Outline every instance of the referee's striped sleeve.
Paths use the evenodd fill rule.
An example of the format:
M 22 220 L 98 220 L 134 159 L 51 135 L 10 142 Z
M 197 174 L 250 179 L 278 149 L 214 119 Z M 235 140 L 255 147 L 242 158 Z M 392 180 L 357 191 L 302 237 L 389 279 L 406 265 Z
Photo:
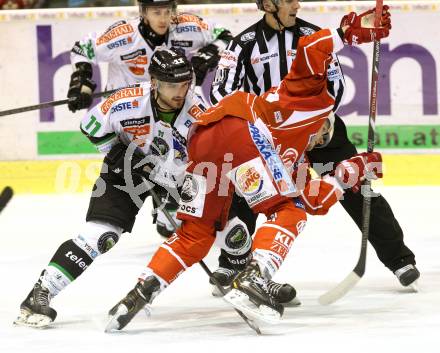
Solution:
M 223 52 L 220 59 L 212 86 L 210 96 L 211 104 L 216 104 L 225 96 L 236 90 L 240 89 L 242 85 L 245 72 L 245 68 L 243 64 L 243 49 L 234 39 Z

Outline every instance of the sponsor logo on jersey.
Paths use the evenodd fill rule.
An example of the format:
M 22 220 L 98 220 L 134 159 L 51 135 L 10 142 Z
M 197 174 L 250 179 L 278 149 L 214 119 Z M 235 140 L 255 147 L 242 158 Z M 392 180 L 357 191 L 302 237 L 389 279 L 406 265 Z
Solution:
M 193 41 L 187 40 L 171 40 L 171 44 L 174 48 L 175 47 L 189 48 L 193 46 Z
M 233 52 L 225 50 L 221 55 L 221 59 L 224 60 L 230 61 L 237 62 L 237 57 Z
M 233 182 L 238 192 L 243 196 L 250 207 L 252 207 L 278 194 L 273 184 L 272 180 L 265 167 L 260 157 L 257 157 L 235 168 L 231 171 L 227 173 L 228 178 Z
M 197 181 L 193 176 L 192 174 L 186 174 L 183 181 L 181 196 L 182 201 L 187 203 L 193 201 L 197 195 L 199 191 L 199 187 L 198 186 Z
M 188 120 L 185 121 L 184 125 L 189 128 L 192 124 L 192 121 L 188 119 Z
M 144 76 L 146 72 L 146 70 L 145 66 L 148 65 L 148 58 L 146 54 L 146 50 L 144 49 L 140 49 L 136 51 L 125 55 L 120 56 L 121 60 L 125 62 L 124 63 L 128 65 L 128 69 L 135 75 L 140 76 Z
M 296 51 L 297 53 L 296 49 L 290 49 L 286 51 L 287 56 L 289 56 L 295 58 L 296 56 Z
M 282 153 L 281 158 L 285 166 L 289 172 L 290 173 L 291 173 L 297 168 L 298 164 L 298 152 L 296 149 L 292 148 L 288 148 Z
M 129 87 L 120 90 L 114 93 L 102 103 L 101 107 L 101 111 L 104 115 L 105 114 L 110 110 L 113 104 L 119 100 L 126 98 L 133 97 L 138 97 L 143 95 L 143 91 L 142 87 Z
M 136 119 L 130 119 L 121 121 L 120 123 L 122 127 L 140 126 L 142 125 L 149 124 L 150 120 L 150 116 L 145 117 Z
M 277 53 L 274 53 L 270 54 L 258 57 L 252 58 L 251 59 L 251 64 L 254 65 L 258 63 L 268 61 L 279 56 L 279 54 Z
M 343 77 L 341 70 L 337 67 L 330 67 L 327 72 L 327 77 L 329 81 L 334 81 L 341 80 Z
M 122 24 L 110 30 L 109 32 L 105 33 L 97 39 L 96 45 L 100 45 L 109 42 L 117 37 L 131 33 L 135 32 L 134 31 L 133 27 L 129 24 Z
M 305 221 L 307 220 L 302 220 L 298 222 L 296 226 L 298 234 L 302 232 L 303 231 L 305 227 L 307 222 Z
M 249 123 L 249 129 L 251 137 L 260 154 L 265 161 L 267 165 L 275 183 L 281 195 L 286 195 L 295 192 L 296 188 L 292 181 L 290 176 L 281 159 L 274 149 L 270 143 L 255 125 Z
M 162 138 L 158 136 L 155 136 L 151 145 L 150 150 L 151 154 L 157 156 L 163 156 L 167 155 L 170 149 L 170 148 L 166 141 Z
M 140 147 L 144 147 L 146 143 L 146 137 L 150 132 L 150 125 L 148 124 L 149 125 L 127 127 L 123 129 L 125 133 L 126 133 L 132 136 L 131 140 Z
M 281 112 L 279 111 L 275 111 L 274 114 L 274 118 L 276 123 L 281 123 L 283 121 L 283 117 Z
M 111 108 L 111 112 L 113 115 L 113 113 L 131 109 L 134 109 L 139 107 L 139 102 L 136 100 L 132 101 L 134 102 L 123 102 L 116 105 Z
M 136 58 L 140 56 L 146 56 L 146 49 L 142 48 L 142 49 L 137 50 L 133 52 L 123 55 L 120 56 L 121 60 L 125 61 L 127 60 L 131 60 Z
M 201 32 L 202 29 L 198 26 L 194 25 L 188 25 L 184 26 L 180 26 L 176 27 L 177 34 L 178 33 L 197 32 Z
M 243 42 L 245 42 L 255 39 L 256 33 L 254 32 L 249 32 L 244 34 L 240 37 L 240 40 Z
M 294 203 L 296 207 L 301 209 L 305 210 L 305 207 L 301 200 L 297 198 L 293 198 Z
M 258 172 L 254 167 L 250 165 L 244 164 L 236 169 L 235 178 L 237 184 L 243 196 L 251 196 L 256 194 L 260 192 L 263 186 L 264 182 L 261 176 Z
M 182 161 L 186 160 L 187 156 L 186 150 L 184 146 L 176 139 L 173 139 L 174 158 Z
M 115 42 L 113 42 L 107 45 L 107 48 L 110 50 L 120 47 L 124 46 L 132 42 L 131 36 L 127 38 L 123 38 Z
M 200 175 L 190 174 L 192 173 L 186 173 L 183 182 L 182 186 L 182 190 L 180 196 L 179 212 L 190 215 L 196 217 L 201 217 L 203 214 L 205 200 L 206 190 L 207 185 L 206 178 Z
M 201 106 L 194 105 L 188 110 L 189 115 L 197 119 L 204 111 L 199 107 Z
M 109 32 L 113 29 L 123 24 L 124 24 L 128 23 L 124 20 L 122 20 L 115 22 L 115 23 L 108 27 L 104 33 L 105 34 Z

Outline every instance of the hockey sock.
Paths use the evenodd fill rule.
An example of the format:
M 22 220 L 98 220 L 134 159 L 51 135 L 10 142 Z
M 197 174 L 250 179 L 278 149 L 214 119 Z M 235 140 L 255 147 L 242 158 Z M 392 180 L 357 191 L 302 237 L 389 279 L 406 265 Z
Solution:
M 55 253 L 44 272 L 41 279 L 43 286 L 50 290 L 52 297 L 56 295 L 68 285 L 81 275 L 94 260 L 82 249 L 75 244 L 71 239 L 62 244 Z

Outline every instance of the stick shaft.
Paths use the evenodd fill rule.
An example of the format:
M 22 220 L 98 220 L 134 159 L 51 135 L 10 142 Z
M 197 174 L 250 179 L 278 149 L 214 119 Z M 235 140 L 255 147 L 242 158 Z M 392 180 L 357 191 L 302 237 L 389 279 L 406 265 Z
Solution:
M 69 103 L 70 99 L 65 99 L 61 100 L 46 102 L 34 105 L 11 109 L 3 111 L 0 111 L 0 116 L 14 115 L 15 114 L 31 111 L 36 110 L 53 107 L 66 104 Z M 114 93 L 117 90 L 112 90 L 108 91 L 100 92 L 92 94 L 92 98 L 97 98 Z

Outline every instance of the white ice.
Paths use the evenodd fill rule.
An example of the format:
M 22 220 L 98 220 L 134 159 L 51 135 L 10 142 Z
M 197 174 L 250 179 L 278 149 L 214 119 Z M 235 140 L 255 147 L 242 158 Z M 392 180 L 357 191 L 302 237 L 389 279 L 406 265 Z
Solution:
M 158 297 L 153 306 L 153 316 L 149 319 L 142 312 L 119 334 L 107 334 L 103 333 L 107 311 L 134 286 L 137 276 L 161 241 L 151 225 L 150 209 L 149 205 L 142 210 L 132 235 L 124 235 L 114 249 L 96 260 L 87 272 L 52 301 L 59 314 L 52 328 L 41 330 L 12 326 L 21 302 L 27 295 L 42 269 L 62 242 L 75 235 L 85 216 L 89 195 L 16 196 L 0 215 L 0 353 L 41 352 L 113 352 L 117 353 L 140 352 L 162 353 L 167 352 L 281 352 L 315 353 L 328 352 L 427 353 L 440 351 L 440 339 L 438 335 L 440 324 L 440 233 L 438 229 L 440 188 L 428 187 L 388 187 L 381 189 L 391 205 L 404 230 L 406 243 L 415 253 L 422 276 L 419 282 L 420 292 L 416 294 L 400 286 L 395 276 L 379 262 L 373 249 L 369 248 L 366 274 L 356 287 L 337 303 L 327 307 L 319 306 L 317 297 L 344 278 L 352 269 L 357 259 L 360 245 L 360 233 L 340 206 L 335 207 L 328 216 L 310 218 L 306 229 L 296 241 L 287 260 L 275 279 L 289 282 L 296 287 L 302 306 L 286 309 L 283 321 L 279 326 L 262 326 L 263 335 L 258 338 L 226 303 L 211 296 L 207 277 L 198 265 L 193 266 Z M 214 270 L 218 251 L 214 249 L 205 261 Z

